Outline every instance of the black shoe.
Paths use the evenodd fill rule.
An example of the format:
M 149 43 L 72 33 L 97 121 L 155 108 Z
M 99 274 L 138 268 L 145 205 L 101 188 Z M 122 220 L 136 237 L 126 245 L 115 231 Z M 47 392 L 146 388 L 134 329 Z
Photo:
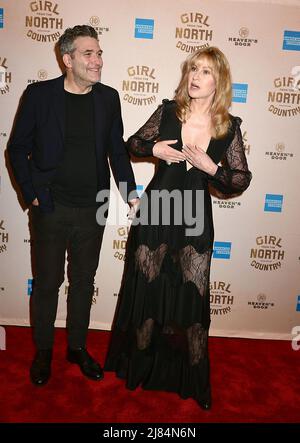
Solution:
M 89 354 L 85 348 L 72 349 L 68 348 L 67 353 L 67 359 L 69 362 L 78 364 L 80 368 L 82 373 L 87 377 L 93 380 L 98 381 L 102 380 L 104 377 L 104 373 L 99 363 L 96 362 Z
M 38 386 L 42 386 L 47 383 L 51 375 L 52 349 L 46 349 L 44 350 L 38 350 L 32 363 L 30 370 L 30 376 L 32 383 Z
M 196 400 L 198 405 L 204 410 L 210 410 L 211 408 L 211 401 Z

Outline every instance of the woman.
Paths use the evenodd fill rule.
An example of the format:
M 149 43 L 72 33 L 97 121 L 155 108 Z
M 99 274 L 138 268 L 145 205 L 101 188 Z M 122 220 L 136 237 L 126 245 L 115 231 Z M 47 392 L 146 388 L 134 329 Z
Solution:
M 244 152 L 239 118 L 231 116 L 228 112 L 231 102 L 231 79 L 229 65 L 224 55 L 218 48 L 210 47 L 195 52 L 183 63 L 182 76 L 173 101 L 164 100 L 147 122 L 128 141 L 129 150 L 136 156 L 153 156 L 160 159 L 156 173 L 141 199 L 140 208 L 133 223 L 128 243 L 126 268 L 105 369 L 115 371 L 118 376 L 126 379 L 128 389 L 134 389 L 139 385 L 146 389 L 177 392 L 182 398 L 193 397 L 203 409 L 211 408 L 211 392 L 209 376 L 208 333 L 210 324 L 209 277 L 214 233 L 209 185 L 226 194 L 237 194 L 245 190 L 249 185 L 251 178 Z M 176 191 L 181 198 L 174 199 L 170 204 L 153 202 L 158 191 Z M 140 222 L 142 213 L 151 215 L 148 224 Z M 168 224 L 164 222 L 168 214 Z

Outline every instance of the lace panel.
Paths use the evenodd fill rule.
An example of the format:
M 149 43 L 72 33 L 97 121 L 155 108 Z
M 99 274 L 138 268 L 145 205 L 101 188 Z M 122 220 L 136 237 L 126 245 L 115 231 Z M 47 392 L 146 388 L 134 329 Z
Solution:
M 159 137 L 159 130 L 163 108 L 163 105 L 160 105 L 157 109 L 151 116 L 145 124 L 132 136 L 128 139 L 127 144 L 129 150 L 134 156 L 140 157 L 152 155 L 152 149 L 156 139 Z
M 212 179 L 214 188 L 215 187 L 223 193 L 232 193 L 243 192 L 249 186 L 252 176 L 251 172 L 249 171 L 246 156 L 244 150 L 243 140 L 240 128 L 238 124 L 236 124 L 235 133 L 233 140 L 227 150 L 223 168 L 219 166 L 216 176 Z
M 178 338 L 181 336 L 187 344 L 187 349 L 189 361 L 191 366 L 199 364 L 200 360 L 207 357 L 207 349 L 208 331 L 203 328 L 200 323 L 195 323 L 185 330 L 179 329 L 168 325 L 164 326 L 162 333 L 169 336 L 174 346 L 181 349 L 180 344 L 181 340 L 177 343 Z M 149 347 L 152 338 L 154 323 L 153 319 L 150 318 L 145 320 L 141 327 L 136 330 L 137 344 L 137 348 L 142 351 Z
M 136 333 L 137 339 L 137 346 L 139 350 L 143 350 L 147 348 L 150 345 L 152 334 L 154 322 L 150 317 L 149 319 L 145 320 L 141 327 L 137 329 Z
M 208 331 L 203 328 L 200 323 L 196 323 L 191 326 L 187 329 L 187 336 L 189 352 L 190 365 L 195 365 L 199 363 L 201 359 L 205 358 L 207 355 L 207 349 Z
M 142 271 L 146 278 L 149 283 L 153 281 L 158 275 L 160 271 L 161 266 L 167 250 L 167 244 L 161 244 L 158 248 L 154 250 L 150 250 L 148 246 L 144 245 L 140 245 L 137 249 L 135 253 L 135 262 L 137 267 Z
M 192 281 L 195 284 L 201 296 L 205 294 L 208 285 L 209 271 L 209 263 L 211 251 L 207 251 L 201 254 L 197 252 L 193 246 L 189 245 L 179 251 L 179 258 L 184 282 Z

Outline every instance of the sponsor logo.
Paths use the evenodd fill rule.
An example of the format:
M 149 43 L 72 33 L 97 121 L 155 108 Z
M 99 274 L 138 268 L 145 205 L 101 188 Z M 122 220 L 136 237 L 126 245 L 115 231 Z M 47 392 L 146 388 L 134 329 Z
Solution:
M 284 33 L 283 41 L 283 45 L 282 49 L 285 50 L 300 51 L 300 31 L 293 31 L 285 30 Z
M 246 155 L 250 155 L 250 152 L 251 146 L 248 142 L 247 131 L 245 131 L 242 133 L 242 137 L 244 148 L 244 150 Z
M 33 286 L 34 284 L 34 280 L 32 279 L 28 279 L 27 282 L 27 295 L 30 296 L 32 295 Z
M 264 211 L 269 212 L 282 212 L 283 196 L 284 195 L 266 194 L 265 199 Z
M 142 194 L 144 189 L 144 185 L 137 184 L 136 186 L 136 190 L 139 198 L 140 197 L 141 197 Z
M 0 8 L 0 28 L 1 30 L 4 26 L 4 9 L 2 8 Z
M 4 226 L 4 220 L 0 220 L 0 253 L 2 253 L 6 251 L 7 249 L 7 245 L 9 240 L 9 236 Z
M 92 305 L 96 304 L 97 303 L 97 299 L 99 295 L 99 288 L 97 287 L 95 288 L 94 289 L 92 300 Z
M 94 15 L 90 17 L 89 21 L 89 25 L 93 27 L 96 31 L 98 35 L 102 36 L 105 33 L 109 31 L 109 27 L 103 26 L 101 25 L 99 16 Z
M 231 287 L 230 283 L 225 282 L 221 281 L 211 281 L 210 284 L 210 313 L 213 315 L 225 315 L 231 312 L 232 306 L 234 302 L 234 298 L 231 292 Z
M 265 153 L 266 156 L 272 160 L 286 160 L 287 158 L 291 158 L 295 155 L 293 153 L 285 152 L 285 144 L 282 142 L 280 142 L 275 145 L 275 150 L 267 151 Z
M 274 302 L 269 302 L 268 303 L 266 294 L 262 293 L 259 293 L 255 301 L 248 301 L 248 306 L 252 307 L 253 309 L 264 310 L 271 308 L 269 307 L 274 307 Z
M 137 65 L 128 67 L 127 72 L 127 78 L 122 81 L 123 100 L 126 102 L 136 106 L 150 105 L 156 102 L 158 91 L 159 93 L 159 83 L 156 77 L 155 68 L 150 67 L 145 65 Z
M 12 74 L 8 69 L 7 60 L 8 59 L 4 57 L 0 57 L 0 92 L 2 95 L 8 93 L 10 89 L 9 86 L 12 80 Z
M 154 25 L 154 20 L 152 19 L 148 19 L 136 18 L 135 21 L 135 30 L 134 37 L 136 38 L 149 39 L 153 39 Z
M 128 239 L 129 227 L 123 226 L 124 227 L 119 227 L 117 230 L 117 238 L 113 239 L 112 249 L 114 252 L 114 258 L 125 261 L 125 255 L 127 240 Z
M 268 91 L 268 95 L 267 100 L 269 104 L 268 111 L 275 115 L 282 117 L 291 117 L 300 114 L 300 91 L 294 89 L 294 85 L 295 81 L 294 77 L 289 76 L 287 77 L 284 76 L 275 78 L 273 82 L 273 90 Z
M 213 252 L 213 258 L 220 259 L 230 259 L 231 251 L 231 242 L 219 242 L 215 241 L 214 243 Z
M 298 312 L 300 312 L 300 295 L 297 295 L 296 310 Z
M 298 66 L 294 66 L 291 71 L 291 74 L 294 79 L 293 87 L 295 91 L 300 91 L 300 66 L 296 65 Z
M 209 46 L 213 36 L 213 31 L 210 25 L 209 18 L 206 14 L 198 12 L 191 12 L 187 13 L 180 14 L 180 22 L 178 26 L 177 25 L 175 31 L 176 47 L 184 52 L 194 52 L 199 49 Z
M 26 36 L 31 39 L 38 42 L 56 42 L 59 38 L 63 29 L 63 20 L 60 16 L 58 3 L 46 0 L 29 1 L 29 13 L 25 17 L 25 24 Z
M 250 32 L 248 28 L 246 27 L 241 27 L 239 30 L 239 36 L 229 37 L 228 40 L 230 42 L 236 46 L 245 47 L 250 47 L 258 43 L 258 40 L 255 38 L 249 38 Z
M 298 351 L 300 348 L 300 326 L 294 326 L 291 332 L 292 340 L 291 346 L 292 345 L 292 350 Z
M 215 200 L 214 198 L 213 203 L 213 204 L 218 206 L 219 208 L 224 209 L 233 209 L 239 206 L 241 206 L 241 202 L 240 201 L 228 200 Z
M 237 83 L 233 83 L 232 86 L 232 102 L 242 103 L 246 103 L 247 102 L 248 84 Z
M 28 79 L 27 82 L 29 84 L 38 82 L 42 81 L 47 80 L 48 76 L 48 74 L 46 70 L 44 69 L 40 69 L 37 73 L 36 78 L 34 79 Z
M 282 239 L 273 235 L 263 235 L 256 238 L 256 246 L 250 250 L 251 266 L 255 269 L 262 271 L 272 271 L 280 269 L 285 256 L 285 251 L 282 245 Z

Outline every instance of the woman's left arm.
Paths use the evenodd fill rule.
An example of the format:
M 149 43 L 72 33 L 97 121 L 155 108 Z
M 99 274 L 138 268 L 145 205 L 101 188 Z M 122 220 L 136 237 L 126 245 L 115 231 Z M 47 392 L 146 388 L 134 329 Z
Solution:
M 235 123 L 234 137 L 226 152 L 223 166 L 218 166 L 216 173 L 212 176 L 209 177 L 213 187 L 225 194 L 231 194 L 240 193 L 247 189 L 251 181 L 252 175 L 248 168 L 247 160 L 245 154 L 242 136 L 240 128 L 240 119 L 235 118 L 234 125 Z

